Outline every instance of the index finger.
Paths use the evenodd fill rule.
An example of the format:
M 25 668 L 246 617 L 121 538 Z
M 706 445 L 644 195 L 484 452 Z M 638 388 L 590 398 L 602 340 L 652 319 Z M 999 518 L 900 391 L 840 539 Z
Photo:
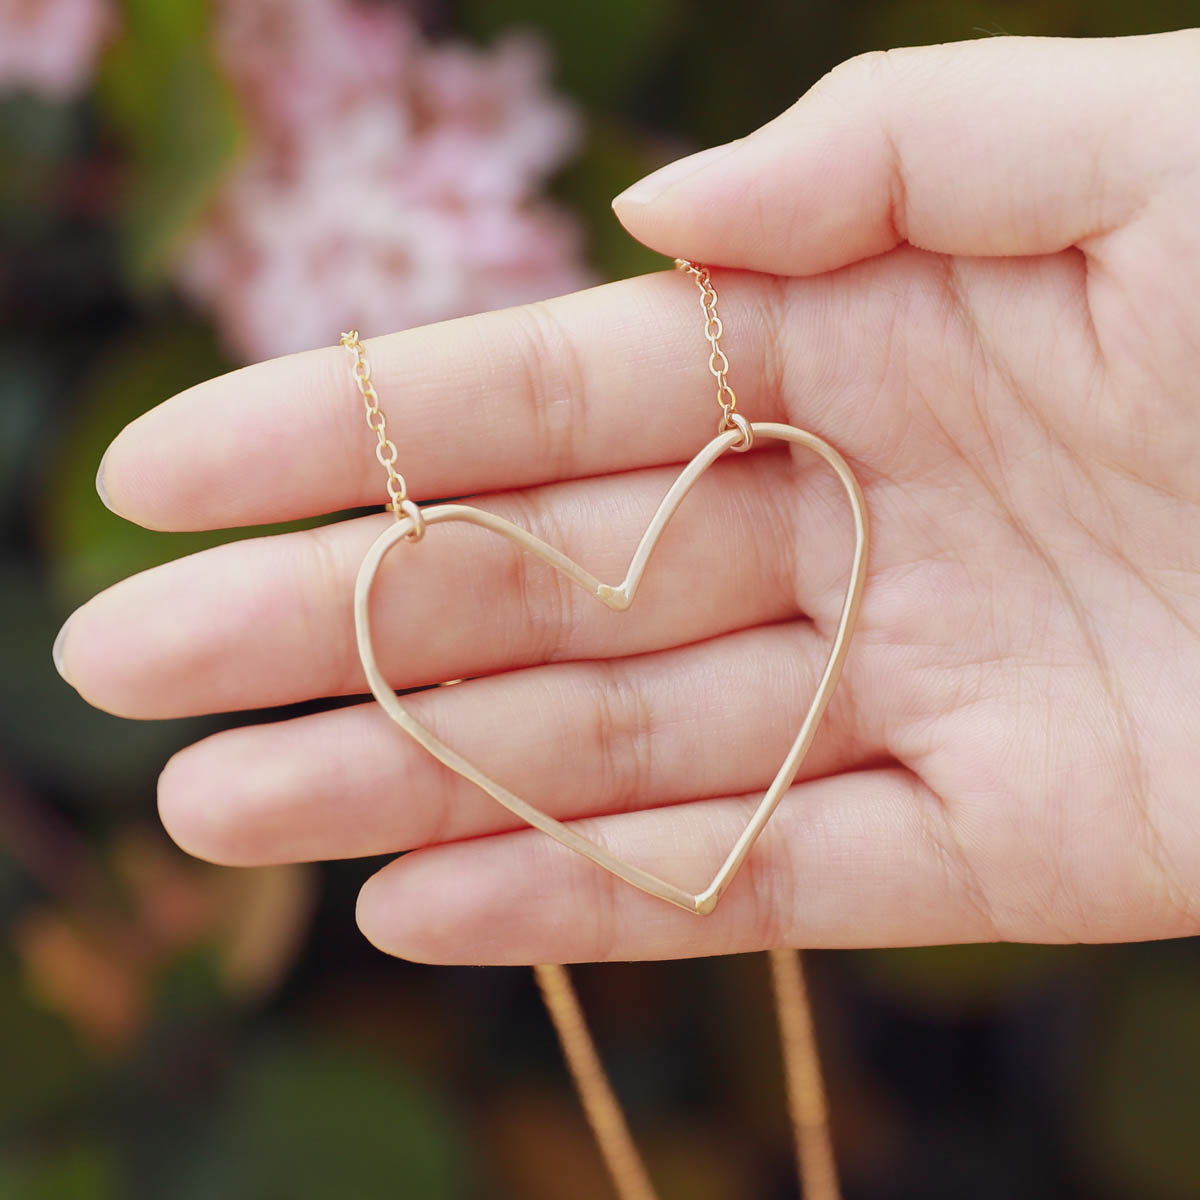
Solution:
M 397 465 L 418 501 L 523 486 L 685 460 L 715 428 L 718 413 L 693 282 L 671 271 L 595 287 L 556 299 L 396 333 L 365 342 L 390 437 L 399 449 Z M 336 345 L 247 367 L 191 388 L 136 419 L 113 441 L 102 464 L 97 485 L 110 509 L 151 529 L 178 530 L 264 524 L 386 501 L 384 481 L 345 350 Z M 754 397 L 754 420 L 779 419 L 779 401 L 757 385 L 772 374 L 763 361 L 769 343 L 754 277 L 728 273 L 727 349 L 735 365 L 730 375 Z

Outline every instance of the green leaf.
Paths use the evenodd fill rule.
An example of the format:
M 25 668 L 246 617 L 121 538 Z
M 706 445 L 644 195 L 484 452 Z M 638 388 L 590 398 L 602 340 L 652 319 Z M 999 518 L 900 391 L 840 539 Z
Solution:
M 209 331 L 195 324 L 140 328 L 129 339 L 113 343 L 84 383 L 70 425 L 58 447 L 43 506 L 45 535 L 53 566 L 54 587 L 65 607 L 73 606 L 125 576 L 237 536 L 228 532 L 169 534 L 148 531 L 116 516 L 103 505 L 95 490 L 96 473 L 105 448 L 127 423 L 176 393 L 227 369 Z
M 21 981 L 19 964 L 10 952 L 0 953 L 0 1061 L 7 1086 L 0 1087 L 0 1142 L 23 1141 L 28 1130 L 38 1122 L 51 1118 L 76 1104 L 94 1088 L 96 1068 L 63 1020 L 34 1006 Z M 0 1186 L 0 1197 L 10 1194 Z
M 164 1027 L 198 1021 L 223 1010 L 227 1000 L 222 978 L 217 946 L 209 939 L 188 946 L 168 959 L 157 972 L 154 995 L 156 1021 Z
M 228 367 L 206 326 L 182 323 L 143 326 L 125 339 L 113 342 L 82 385 L 71 423 L 55 448 L 54 464 L 42 505 L 44 537 L 53 567 L 54 591 L 66 609 L 130 574 L 209 547 L 255 534 L 311 527 L 336 517 L 317 517 L 268 527 L 183 533 L 165 533 L 146 530 L 115 515 L 102 504 L 95 490 L 95 477 L 105 449 L 126 424 L 173 395 L 225 371 Z
M 126 0 L 122 39 L 108 55 L 99 78 L 98 97 L 102 109 L 125 142 L 130 153 L 130 174 L 123 228 L 127 269 L 136 285 L 155 283 L 165 274 L 180 243 L 204 211 L 237 156 L 242 143 L 242 129 L 236 101 L 213 56 L 207 30 L 208 8 L 207 0 Z
M 585 221 L 592 261 L 606 279 L 618 279 L 670 267 L 671 260 L 645 247 L 629 235 L 616 219 L 611 207 L 611 198 L 641 177 L 662 165 L 663 158 L 616 121 L 597 120 L 592 125 L 583 154 L 562 174 L 555 191 Z
M 65 1149 L 58 1147 L 35 1154 L 27 1150 L 19 1150 L 10 1158 L 0 1164 L 0 1199 L 5 1200 L 116 1200 L 125 1193 L 119 1184 L 119 1175 L 112 1153 L 100 1146 L 76 1145 Z
M 485 41 L 516 28 L 533 28 L 549 41 L 555 52 L 561 85 L 576 98 L 591 102 L 619 99 L 657 51 L 669 44 L 685 10 L 678 0 L 607 0 L 603 3 L 572 4 L 554 0 L 512 0 L 500 6 L 485 0 L 466 0 L 459 9 L 459 22 L 465 32 Z
M 469 1156 L 465 1140 L 440 1097 L 397 1062 L 371 1057 L 329 1041 L 278 1036 L 258 1043 L 241 1064 L 211 1140 L 197 1148 L 195 1164 L 171 1163 L 174 1186 L 157 1193 L 175 1200 L 328 1200 L 332 1197 L 387 1200 L 400 1195 L 427 1200 L 455 1200 L 468 1194 Z

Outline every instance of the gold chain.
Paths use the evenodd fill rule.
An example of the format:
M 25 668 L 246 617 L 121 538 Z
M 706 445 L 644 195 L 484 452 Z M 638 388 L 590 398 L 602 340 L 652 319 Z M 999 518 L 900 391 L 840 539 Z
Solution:
M 656 1200 L 656 1194 L 631 1135 L 622 1109 L 613 1091 L 597 1051 L 567 969 L 559 965 L 536 965 L 533 970 L 587 1118 L 618 1195 L 623 1200 Z
M 751 448 L 753 436 L 749 423 L 737 411 L 737 396 L 728 381 L 729 361 L 719 341 L 725 330 L 717 309 L 718 295 L 708 267 L 677 258 L 674 267 L 694 277 L 699 291 L 701 311 L 705 321 L 704 334 L 710 346 L 709 369 L 717 384 L 716 399 L 723 412 L 717 427 L 719 434 L 736 427 L 742 432 L 742 439 L 730 448 L 737 451 L 745 451 Z
M 840 1200 L 840 1190 L 816 1035 L 806 982 L 803 956 L 800 950 L 774 949 L 768 953 L 785 1071 L 785 1081 L 803 1200 Z
M 776 950 L 770 955 L 798 1164 L 805 1200 L 839 1200 L 839 1190 L 815 1035 L 805 985 L 801 955 L 793 950 Z M 655 1194 L 595 1047 L 566 968 L 544 964 L 533 968 L 587 1117 L 621 1200 L 655 1200 Z M 390 438 L 368 360 L 357 329 L 341 335 L 341 343 L 353 358 L 353 375 L 364 404 L 368 428 L 377 436 L 376 456 L 386 471 L 389 506 L 398 519 L 410 518 L 413 527 L 403 537 L 418 541 L 426 528 L 419 509 L 409 497 L 405 478 L 395 467 L 399 452 Z M 719 342 L 725 329 L 717 310 L 718 295 L 708 267 L 677 258 L 674 265 L 695 278 L 705 321 L 704 334 L 710 346 L 709 369 L 717 384 L 717 400 L 722 412 L 717 432 L 740 431 L 741 437 L 728 448 L 737 452 L 751 449 L 754 429 L 737 410 L 737 396 L 728 381 L 729 360 Z
M 419 540 L 424 532 L 424 524 L 417 506 L 409 499 L 406 480 L 395 466 L 398 456 L 397 448 L 388 435 L 386 416 L 381 407 L 372 376 L 372 370 L 358 331 L 354 329 L 341 335 L 340 342 L 354 360 L 352 370 L 354 379 L 363 401 L 367 426 L 377 436 L 376 457 L 387 473 L 386 487 L 391 509 L 398 520 L 408 517 L 413 521 L 413 529 L 405 536 L 409 540 Z

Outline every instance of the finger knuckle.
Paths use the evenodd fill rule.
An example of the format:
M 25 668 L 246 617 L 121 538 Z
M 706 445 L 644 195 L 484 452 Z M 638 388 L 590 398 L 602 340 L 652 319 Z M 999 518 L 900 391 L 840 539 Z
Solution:
M 549 477 L 559 478 L 569 474 L 578 446 L 586 436 L 587 421 L 586 376 L 575 341 L 549 301 L 540 301 L 511 310 L 520 385 L 519 393 L 526 401 L 534 452 L 540 462 L 547 464 Z
M 510 590 L 518 602 L 523 621 L 519 622 L 521 642 L 509 650 L 514 666 L 526 662 L 549 662 L 562 657 L 572 641 L 576 620 L 574 587 L 562 573 L 514 544 L 511 548 Z M 557 546 L 565 545 L 558 521 L 551 507 L 541 501 L 534 491 L 512 497 L 512 503 L 519 508 L 519 523 L 542 541 Z
M 796 866 L 791 848 L 783 838 L 772 842 L 769 853 L 750 857 L 746 864 L 750 880 L 749 892 L 752 915 L 753 944 L 756 948 L 771 949 L 791 945 L 797 940 L 793 925 L 797 896 Z
M 858 54 L 837 64 L 822 76 L 812 90 L 826 97 L 848 97 L 861 93 L 865 89 L 874 89 L 884 82 L 891 80 L 900 66 L 908 61 L 907 57 L 911 52 L 904 48 L 871 50 Z
M 595 691 L 596 701 L 593 736 L 607 806 L 619 811 L 629 811 L 646 802 L 653 789 L 653 754 L 654 723 L 652 713 L 643 689 L 620 664 L 612 663 L 600 668 L 602 676 Z

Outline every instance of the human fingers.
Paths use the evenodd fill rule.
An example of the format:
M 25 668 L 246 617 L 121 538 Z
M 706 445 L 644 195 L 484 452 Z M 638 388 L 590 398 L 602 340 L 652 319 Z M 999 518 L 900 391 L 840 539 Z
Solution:
M 547 301 L 370 339 L 366 345 L 378 393 L 410 492 L 418 501 L 516 487 L 687 459 L 715 427 L 716 404 L 692 281 L 666 271 Z M 104 457 L 99 481 L 107 503 L 123 517 L 153 528 L 177 530 L 267 523 L 385 501 L 384 479 L 344 349 L 334 346 L 251 366 L 195 386 L 138 418 L 117 437 Z M 728 314 L 737 336 L 735 377 L 759 420 L 781 419 L 781 399 L 765 386 L 777 370 L 769 360 L 776 332 L 763 308 L 762 288 L 749 283 L 730 293 Z
M 790 790 L 713 914 L 700 918 L 626 884 L 537 831 L 522 831 L 426 848 L 394 861 L 366 882 L 359 897 L 358 923 L 370 941 L 389 953 L 428 962 L 506 964 L 695 957 L 785 946 L 830 947 L 926 944 L 991 940 L 1003 936 L 973 889 L 970 872 L 953 854 L 943 806 L 914 775 L 894 766 L 806 781 Z M 716 799 L 574 822 L 572 828 L 661 877 L 696 890 L 705 887 L 745 826 L 758 795 Z
M 385 560 L 373 595 L 374 639 L 382 669 L 395 687 L 411 687 L 553 661 L 639 653 L 797 615 L 801 607 L 836 618 L 854 541 L 849 506 L 829 470 L 795 471 L 786 453 L 757 449 L 721 460 L 702 476 L 663 532 L 631 609 L 621 613 L 607 609 L 545 563 L 492 533 L 455 523 L 432 526 L 420 543 L 400 543 Z M 90 703 L 122 715 L 157 718 L 269 706 L 365 691 L 350 601 L 362 556 L 390 519 L 386 515 L 220 546 L 134 576 L 93 598 L 69 619 L 61 640 L 62 671 Z M 677 472 L 657 468 L 490 497 L 486 505 L 555 546 L 604 580 L 619 581 L 649 520 Z
M 781 274 L 814 274 L 881 253 L 904 241 L 928 250 L 968 256 L 1045 254 L 1101 240 L 1141 211 L 1155 193 L 1194 168 L 1198 139 L 1193 114 L 1200 99 L 1200 30 L 1118 39 L 995 38 L 866 54 L 838 66 L 782 115 L 745 138 L 678 161 L 635 184 L 613 202 L 618 216 L 635 237 L 665 254 Z
M 572 819 L 766 787 L 786 754 L 811 700 L 830 649 L 828 637 L 798 620 L 630 658 L 541 666 L 405 696 L 406 707 L 435 734 L 518 795 L 558 819 Z M 520 828 L 523 824 L 483 791 L 440 763 L 393 725 L 379 706 L 369 704 L 220 732 L 178 753 L 165 768 L 159 784 L 159 813 L 172 836 L 189 854 L 230 865 L 252 865 L 374 855 Z M 869 702 L 882 688 L 869 674 L 875 660 L 853 652 L 800 778 L 855 768 L 884 756 L 880 707 Z

